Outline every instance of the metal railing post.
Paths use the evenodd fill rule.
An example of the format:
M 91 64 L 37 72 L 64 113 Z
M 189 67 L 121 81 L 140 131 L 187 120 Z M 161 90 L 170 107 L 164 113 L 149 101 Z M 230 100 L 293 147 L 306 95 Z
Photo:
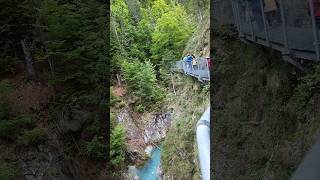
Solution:
M 239 31 L 240 29 L 239 33 L 239 37 L 241 38 L 245 37 L 243 31 L 242 25 L 241 22 L 241 17 L 240 12 L 239 8 L 240 10 L 239 5 L 239 1 L 238 0 L 234 0 L 236 1 L 236 12 L 238 17 L 239 25 Z
M 240 32 L 239 25 L 239 23 L 236 11 L 235 4 L 234 0 L 232 0 L 231 3 L 232 7 L 233 17 L 236 27 L 238 31 L 238 34 Z
M 194 75 L 193 62 L 191 62 L 191 74 L 193 74 Z
M 198 80 L 200 81 L 201 80 L 200 71 L 200 59 L 199 57 L 198 64 Z
M 263 0 L 260 0 L 261 13 L 262 15 L 264 25 L 265 35 L 265 36 L 268 46 L 270 46 L 269 34 L 267 21 L 266 18 L 264 11 Z
M 210 79 L 210 73 L 209 66 L 208 59 L 206 59 L 206 65 L 207 69 L 208 79 Z
M 290 54 L 288 44 L 287 30 L 286 25 L 285 15 L 284 11 L 283 0 L 279 0 L 280 2 L 280 12 L 281 14 L 282 28 L 284 40 L 284 46 L 285 48 L 283 53 L 282 51 L 283 55 L 288 55 Z
M 314 5 L 312 0 L 309 0 L 310 16 L 311 16 L 313 31 L 314 39 L 314 43 L 316 54 L 316 58 L 318 62 L 320 60 L 319 53 L 320 55 L 319 50 L 319 40 L 318 31 L 315 18 L 314 13 Z
M 252 39 L 253 42 L 254 40 L 254 30 L 252 22 L 252 8 L 253 7 L 249 8 L 249 4 L 248 0 L 246 0 L 247 10 L 248 8 L 249 12 L 248 15 L 249 13 L 250 27 Z

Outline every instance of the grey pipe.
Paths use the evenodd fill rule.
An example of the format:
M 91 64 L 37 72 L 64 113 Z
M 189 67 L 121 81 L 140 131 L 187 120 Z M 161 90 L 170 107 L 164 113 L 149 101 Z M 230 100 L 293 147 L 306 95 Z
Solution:
M 307 154 L 293 175 L 291 179 L 292 180 L 319 180 L 320 178 L 320 170 L 319 172 L 320 166 L 320 138 L 318 138 L 318 139 L 311 149 Z
M 199 156 L 201 173 L 202 177 L 202 180 L 210 180 L 210 106 L 209 106 L 201 117 L 197 124 L 196 133 L 197 142 L 198 148 L 198 152 Z

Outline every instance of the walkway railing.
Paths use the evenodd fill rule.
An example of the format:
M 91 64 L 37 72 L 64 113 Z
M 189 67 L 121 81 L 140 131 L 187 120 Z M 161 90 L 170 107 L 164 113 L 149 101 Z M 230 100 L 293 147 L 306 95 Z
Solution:
M 197 124 L 196 131 L 196 136 L 198 148 L 199 157 L 201 174 L 201 180 L 210 180 L 210 105 L 201 117 Z M 182 60 L 175 62 L 172 66 L 171 70 L 177 72 L 183 73 L 197 78 L 200 82 L 210 82 L 210 67 L 208 59 L 199 57 L 196 60 L 196 64 L 192 64 L 192 62 L 182 61 Z M 174 83 L 173 88 L 174 90 Z
M 195 77 L 200 81 L 202 82 L 206 82 L 210 81 L 210 76 L 209 63 L 207 59 L 205 58 L 200 57 L 196 58 L 196 60 L 197 63 L 194 65 L 190 62 L 182 61 L 182 60 L 175 62 L 175 63 L 172 69 L 174 71 L 179 72 Z
M 268 1 L 262 0 L 254 0 L 250 1 L 246 0 L 214 0 L 213 3 L 214 18 L 218 21 L 219 24 L 234 24 L 237 30 L 240 38 L 266 46 L 279 51 L 285 56 L 288 56 L 316 61 L 320 61 L 319 37 L 320 25 L 314 14 L 315 10 L 313 0 L 272 0 Z

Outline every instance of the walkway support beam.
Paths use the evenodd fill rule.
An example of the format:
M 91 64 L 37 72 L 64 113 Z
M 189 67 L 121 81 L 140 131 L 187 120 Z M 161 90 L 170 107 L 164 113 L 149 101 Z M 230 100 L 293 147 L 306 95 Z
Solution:
M 198 150 L 200 165 L 202 180 L 210 180 L 210 106 L 209 106 L 201 117 L 197 124 L 196 132 L 196 136 L 198 148 Z
M 266 16 L 264 12 L 263 0 L 260 0 L 261 15 L 262 15 L 264 25 L 265 37 L 268 45 L 270 48 L 270 43 L 269 34 L 268 25 Z
M 283 52 L 282 51 L 283 55 L 288 55 L 290 54 L 289 49 L 288 41 L 287 32 L 287 28 L 285 14 L 284 10 L 285 11 L 283 3 L 283 0 L 280 0 L 280 11 L 281 17 L 282 27 L 282 31 L 284 39 L 284 48 L 285 48 Z

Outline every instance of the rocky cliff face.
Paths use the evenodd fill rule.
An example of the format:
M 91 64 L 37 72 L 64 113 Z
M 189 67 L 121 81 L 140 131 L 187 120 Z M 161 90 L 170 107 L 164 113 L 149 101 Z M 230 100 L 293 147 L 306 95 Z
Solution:
M 145 151 L 149 145 L 154 146 L 159 142 L 164 139 L 169 128 L 171 124 L 171 115 L 170 111 L 165 110 L 160 112 L 150 112 L 142 114 L 138 114 L 131 111 L 128 107 L 123 107 L 120 111 L 117 116 L 118 123 L 122 123 L 126 130 L 127 153 L 130 155 L 130 159 L 136 164 L 141 164 L 146 158 L 147 154 Z

